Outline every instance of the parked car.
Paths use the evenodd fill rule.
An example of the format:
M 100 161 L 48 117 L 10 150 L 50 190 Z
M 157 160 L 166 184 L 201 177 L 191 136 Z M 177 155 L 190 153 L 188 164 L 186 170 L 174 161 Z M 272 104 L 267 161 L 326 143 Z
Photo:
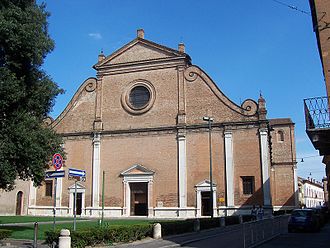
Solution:
M 322 211 L 321 207 L 317 207 L 315 208 L 311 208 L 318 217 L 320 222 L 320 226 L 323 227 L 325 225 L 326 221 L 326 216 L 324 212 L 325 211 Z
M 320 221 L 319 217 L 313 209 L 296 209 L 294 210 L 293 210 L 289 219 L 288 226 L 288 232 L 292 232 L 296 230 L 313 231 L 319 231 L 320 229 Z

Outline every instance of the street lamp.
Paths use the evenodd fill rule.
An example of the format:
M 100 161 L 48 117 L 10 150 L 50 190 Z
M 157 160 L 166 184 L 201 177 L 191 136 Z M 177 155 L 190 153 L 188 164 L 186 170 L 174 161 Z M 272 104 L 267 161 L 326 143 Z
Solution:
M 211 218 L 213 218 L 213 188 L 212 171 L 212 151 L 211 134 L 211 125 L 213 121 L 213 118 L 206 116 L 205 117 L 204 115 L 203 120 L 208 122 L 209 136 L 209 149 L 210 157 L 209 155 L 210 162 L 209 160 L 210 172 L 209 170 L 210 176 L 210 198 L 211 214 Z

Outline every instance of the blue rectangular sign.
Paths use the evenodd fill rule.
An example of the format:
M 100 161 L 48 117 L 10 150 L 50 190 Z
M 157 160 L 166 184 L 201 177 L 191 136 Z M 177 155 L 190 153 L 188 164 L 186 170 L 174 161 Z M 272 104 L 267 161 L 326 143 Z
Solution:
M 45 176 L 47 178 L 56 178 L 65 177 L 65 172 L 64 170 L 61 170 L 57 171 L 46 171 Z
M 86 177 L 86 171 L 84 170 L 82 170 L 70 168 L 69 169 L 68 175 L 71 176 L 82 177 Z

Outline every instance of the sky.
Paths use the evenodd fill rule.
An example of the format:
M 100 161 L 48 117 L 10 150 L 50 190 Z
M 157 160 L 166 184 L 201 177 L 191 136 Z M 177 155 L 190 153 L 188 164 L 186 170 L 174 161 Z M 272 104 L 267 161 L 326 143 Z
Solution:
M 308 0 L 212 0 L 138 0 L 60 0 L 56 1 L 46 0 L 46 9 L 50 12 L 49 23 L 49 34 L 55 42 L 55 49 L 46 58 L 43 68 L 58 85 L 65 90 L 65 94 L 58 96 L 51 115 L 54 119 L 62 112 L 85 79 L 96 76 L 96 72 L 92 67 L 97 61 L 98 54 L 103 51 L 106 57 L 135 38 L 137 29 L 143 28 L 145 32 L 144 38 L 176 50 L 179 42 L 184 42 L 186 51 L 192 59 L 192 63 L 202 68 L 213 80 L 225 95 L 238 104 L 249 98 L 257 100 L 261 92 L 266 101 L 269 118 L 291 118 L 295 124 L 295 132 L 297 155 L 298 176 L 305 177 L 311 176 L 320 181 L 325 175 L 322 158 L 313 147 L 305 132 L 303 98 L 326 96 L 325 85 L 315 35 L 313 31 L 309 7 Z

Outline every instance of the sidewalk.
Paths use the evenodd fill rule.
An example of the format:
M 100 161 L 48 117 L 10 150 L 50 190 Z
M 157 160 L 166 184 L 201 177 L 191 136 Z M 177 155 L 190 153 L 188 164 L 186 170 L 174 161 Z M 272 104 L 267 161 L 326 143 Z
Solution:
M 0 247 L 13 248 L 32 248 L 33 246 L 33 241 L 31 240 L 19 240 L 5 239 L 7 240 L 2 240 L 0 243 Z M 49 246 L 45 244 L 42 244 L 43 241 L 38 241 L 38 243 L 37 247 L 40 248 L 49 248 Z
M 131 243 L 114 245 L 115 246 L 106 246 L 103 248 L 107 247 L 124 248 L 128 247 L 147 248 L 156 248 L 161 247 L 163 248 L 178 247 L 186 245 L 192 242 L 198 241 L 210 238 L 216 236 L 220 234 L 236 231 L 242 227 L 238 224 L 236 225 L 222 227 L 195 232 L 184 234 L 168 236 L 164 237 L 161 239 L 157 240 L 150 238 L 145 239 L 140 241 L 136 241 Z

